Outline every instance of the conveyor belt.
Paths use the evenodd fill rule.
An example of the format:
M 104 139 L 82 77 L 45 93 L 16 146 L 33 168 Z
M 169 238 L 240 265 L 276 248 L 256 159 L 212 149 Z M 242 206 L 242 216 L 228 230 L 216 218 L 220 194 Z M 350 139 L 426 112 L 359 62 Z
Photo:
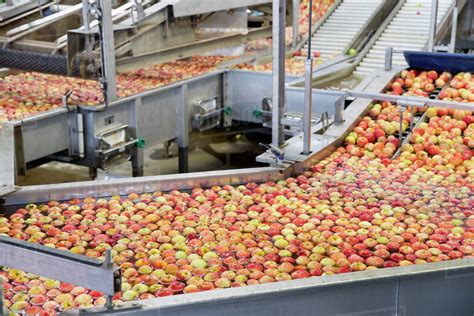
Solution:
M 358 75 L 366 75 L 384 66 L 385 50 L 388 46 L 396 50 L 400 50 L 421 51 L 427 45 L 431 13 L 431 0 L 407 0 L 368 53 L 363 59 L 356 69 L 354 73 Z M 439 0 L 438 7 L 438 16 L 437 23 L 439 24 L 448 12 L 449 8 L 453 2 L 452 0 Z M 393 55 L 393 66 L 408 67 L 402 55 Z
M 320 58 L 324 61 L 328 60 L 338 55 L 343 54 L 354 38 L 358 33 L 377 11 L 384 1 L 380 0 L 343 0 L 340 4 L 313 36 L 311 45 L 313 52 L 320 52 Z M 309 44 L 305 44 L 303 51 L 304 54 Z
M 26 69 L 35 71 L 59 74 L 66 74 L 67 68 L 67 57 L 64 55 L 55 55 L 24 51 L 12 49 L 0 49 L 0 67 L 5 67 L 19 69 Z

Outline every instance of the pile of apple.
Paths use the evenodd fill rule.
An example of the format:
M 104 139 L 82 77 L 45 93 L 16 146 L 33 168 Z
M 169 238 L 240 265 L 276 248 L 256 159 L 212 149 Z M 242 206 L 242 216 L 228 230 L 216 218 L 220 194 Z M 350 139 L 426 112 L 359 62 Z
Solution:
M 285 73 L 288 75 L 303 76 L 305 72 L 305 59 L 300 59 L 290 58 L 285 60 Z M 235 66 L 236 69 L 247 70 L 251 71 L 264 72 L 272 72 L 272 63 L 263 64 L 255 65 L 247 63 L 243 63 Z M 318 61 L 314 60 L 313 61 L 314 68 L 318 63 Z
M 474 154 L 474 117 L 471 112 L 458 110 L 450 110 L 439 108 L 430 108 L 425 112 L 430 121 L 420 123 L 418 127 L 414 129 L 409 139 L 409 144 L 404 145 L 401 157 L 404 161 L 409 161 L 434 168 L 443 170 L 447 167 L 462 175 L 466 175 L 469 170 L 473 167 L 471 161 Z
M 0 82 L 0 129 L 4 121 L 17 120 L 38 113 L 47 111 L 62 106 L 62 97 L 69 89 L 73 92 L 69 99 L 70 105 L 85 105 L 94 106 L 104 102 L 98 81 L 33 72 L 27 72 L 4 77 Z M 124 97 L 206 73 L 216 68 L 217 64 L 229 58 L 221 56 L 195 56 L 188 59 L 165 63 L 134 71 L 117 75 L 118 96 Z
M 352 156 L 366 156 L 370 158 L 378 157 L 382 159 L 391 158 L 400 145 L 398 136 L 400 128 L 400 107 L 396 106 L 389 102 L 381 102 L 372 105 L 368 116 L 365 116 L 345 139 L 346 149 Z M 412 113 L 407 110 L 402 113 L 402 130 L 406 131 L 409 126 Z
M 439 98 L 443 100 L 449 101 L 464 102 L 474 102 L 474 77 L 471 73 L 468 72 L 464 73 L 459 73 L 450 81 L 449 86 L 440 93 Z
M 330 7 L 334 4 L 335 0 L 320 0 L 318 1 L 313 1 L 312 14 L 312 25 L 313 25 L 326 14 Z M 299 36 L 304 35 L 308 33 L 309 8 L 309 0 L 304 0 L 300 2 L 299 25 Z
M 398 77 L 392 82 L 388 88 L 388 93 L 396 95 L 401 95 L 416 96 L 429 97 L 437 88 L 442 89 L 450 80 L 452 76 L 449 72 L 444 72 L 440 74 L 436 71 L 418 71 L 413 69 L 411 70 L 405 70 L 401 71 Z
M 309 5 L 309 0 L 304 0 L 300 2 L 299 17 L 299 28 L 298 30 L 299 36 L 303 36 L 308 33 Z M 313 3 L 313 7 L 312 24 L 314 25 L 329 9 L 333 4 L 335 0 L 315 0 Z M 253 52 L 271 49 L 272 43 L 271 37 L 266 39 L 262 39 L 250 41 L 246 43 L 246 48 L 247 52 Z M 287 67 L 287 73 L 294 75 L 304 75 L 304 63 L 299 60 L 290 58 L 286 62 L 291 65 Z M 239 65 L 238 69 L 242 69 L 254 71 L 271 71 L 272 67 L 270 62 L 270 64 L 254 66 L 255 65 L 247 64 Z M 287 45 L 291 44 L 293 35 L 292 31 L 292 27 L 286 27 L 286 41 Z M 314 62 L 316 66 L 323 62 L 318 53 L 316 53 Z M 294 56 L 301 56 L 301 54 L 298 50 Z
M 474 257 L 474 118 L 471 112 L 429 108 L 425 115 L 430 119 L 413 130 L 408 144 L 401 148 L 401 156 L 395 159 L 389 159 L 400 145 L 397 138 L 400 108 L 388 102 L 374 104 L 369 113 L 346 139 L 346 144 L 299 176 L 275 182 L 194 189 L 190 193 L 177 191 L 134 194 L 103 199 L 90 198 L 42 204 L 29 204 L 8 217 L 0 217 L 0 234 L 95 258 L 103 258 L 106 249 L 112 249 L 113 260 L 122 270 L 122 291 L 113 298 L 118 302 L 304 278 L 465 258 Z M 0 275 L 5 291 L 5 304 L 12 312 L 33 315 L 53 315 L 59 311 L 104 304 L 103 294 L 69 284 L 58 282 L 13 269 L 3 268 Z M 402 118 L 406 129 L 411 114 L 404 111 Z
M 391 158 L 400 145 L 398 136 L 400 131 L 400 113 L 401 107 L 388 102 L 379 102 L 371 105 L 370 113 L 364 117 L 349 135 L 345 139 L 346 149 L 352 156 L 366 156 L 372 158 L 377 157 L 383 159 Z M 413 70 L 403 70 L 398 75 L 387 87 L 386 94 L 417 96 L 427 97 L 435 91 L 436 87 L 441 88 L 445 86 L 446 82 L 451 78 L 451 74 L 444 72 L 440 74 L 435 71 L 419 71 Z M 413 114 L 425 112 L 426 108 L 420 108 L 416 107 L 413 109 L 405 109 L 402 115 L 402 133 L 408 129 Z

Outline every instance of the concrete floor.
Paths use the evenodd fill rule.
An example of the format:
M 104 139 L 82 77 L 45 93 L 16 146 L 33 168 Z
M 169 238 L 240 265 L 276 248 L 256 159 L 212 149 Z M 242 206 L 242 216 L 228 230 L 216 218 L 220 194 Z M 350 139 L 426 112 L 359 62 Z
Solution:
M 256 143 L 248 140 L 243 136 L 238 134 L 225 138 L 219 137 L 214 139 L 210 136 L 193 141 L 194 145 L 190 148 L 189 155 L 189 171 L 194 172 L 218 170 L 252 167 L 258 166 L 255 160 L 256 155 L 262 151 Z M 35 168 L 28 171 L 26 176 L 19 177 L 19 184 L 23 186 L 30 185 L 61 183 L 69 182 L 88 181 L 93 179 L 89 176 L 89 168 L 66 163 L 55 162 L 51 162 Z M 145 149 L 144 154 L 144 172 L 146 176 L 178 173 L 178 149 L 176 144 L 172 143 L 169 150 L 170 157 L 166 156 L 164 146 L 160 145 Z M 128 162 L 105 171 L 99 169 L 97 179 L 104 179 L 132 177 L 131 163 Z

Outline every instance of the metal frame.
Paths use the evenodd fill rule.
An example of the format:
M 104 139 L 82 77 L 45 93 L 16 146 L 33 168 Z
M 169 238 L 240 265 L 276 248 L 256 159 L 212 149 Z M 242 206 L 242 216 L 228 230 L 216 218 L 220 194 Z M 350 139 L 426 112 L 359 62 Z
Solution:
M 273 108 L 272 112 L 273 117 L 272 124 L 272 145 L 278 147 L 284 143 L 284 132 L 281 120 L 283 117 L 283 111 L 285 104 L 285 93 L 284 89 L 285 81 L 285 48 L 286 44 L 285 39 L 286 13 L 286 0 L 273 0 L 273 8 L 272 39 L 272 96 Z M 278 11 L 278 15 L 274 13 Z
M 20 16 L 31 11 L 37 11 L 45 8 L 53 4 L 52 3 L 48 4 L 48 0 L 24 0 L 20 1 L 6 0 L 4 5 L 0 5 L 0 21 L 6 21 L 4 20 L 14 19 L 18 16 Z
M 102 82 L 104 93 L 105 104 L 108 105 L 109 102 L 114 102 L 117 98 L 117 84 L 116 79 L 115 56 L 114 31 L 112 17 L 112 5 L 110 0 L 98 0 L 98 15 L 100 36 L 100 40 L 102 60 Z
M 0 167 L 1 181 L 10 184 L 15 183 L 15 170 L 21 167 L 25 168 L 32 162 L 45 157 L 96 168 L 101 165 L 97 158 L 97 137 L 101 132 L 117 126 L 128 125 L 133 140 L 145 139 L 147 147 L 178 138 L 180 148 L 187 148 L 187 141 L 183 138 L 188 134 L 184 129 L 191 130 L 192 122 L 191 108 L 198 100 L 218 96 L 219 106 L 228 109 L 230 113 L 222 113 L 228 127 L 232 121 L 261 122 L 261 118 L 253 117 L 252 112 L 260 107 L 261 100 L 271 94 L 271 74 L 234 70 L 229 71 L 217 71 L 141 93 L 109 103 L 108 107 L 101 105 L 96 107 L 82 106 L 66 108 L 59 108 L 17 121 L 6 122 L 0 133 L 0 156 L 4 162 L 11 161 Z M 303 93 L 302 89 L 288 87 L 287 110 L 291 112 L 302 112 L 302 103 L 298 105 L 298 100 L 302 100 Z M 142 149 L 132 146 L 134 171 L 135 176 L 142 174 L 143 158 Z M 329 99 L 325 97 L 321 98 L 322 108 L 329 108 L 332 93 L 327 92 Z M 83 132 L 81 134 L 76 123 L 78 116 L 82 117 Z M 186 116 L 168 110 L 170 107 L 187 112 Z M 69 150 L 70 157 L 60 157 L 56 154 Z M 183 160 L 182 171 L 184 171 L 186 150 L 181 150 Z M 181 97 L 181 89 L 187 85 L 185 96 Z M 297 77 L 287 77 L 287 81 L 293 80 Z M 14 129 L 20 137 L 14 138 Z M 82 143 L 84 147 L 83 152 L 78 146 Z M 61 131 L 52 135 L 51 130 Z M 15 148 L 23 150 L 15 153 Z M 185 105 L 185 109 L 176 105 Z M 184 120 L 177 124 L 179 118 Z M 249 93 L 254 90 L 255 96 Z M 72 131 L 69 134 L 62 131 Z
M 191 108 L 198 100 L 218 96 L 219 105 L 229 110 L 230 114 L 223 114 L 228 124 L 233 121 L 261 123 L 263 117 L 253 116 L 254 111 L 261 111 L 261 100 L 272 94 L 271 74 L 236 70 L 230 71 L 218 71 L 149 91 L 110 103 L 106 110 L 105 105 L 94 107 L 80 106 L 69 113 L 66 108 L 61 108 L 17 121 L 6 122 L 0 133 L 0 157 L 5 163 L 0 166 L 1 181 L 6 184 L 16 184 L 16 170 L 20 168 L 20 174 L 24 174 L 28 166 L 34 161 L 47 157 L 64 161 L 66 157 L 56 156 L 61 152 L 70 150 L 82 141 L 78 138 L 83 137 L 84 149 L 84 157 L 76 150 L 77 155 L 67 161 L 77 164 L 96 168 L 100 166 L 97 155 L 97 137 L 101 132 L 117 126 L 128 125 L 132 140 L 144 139 L 149 146 L 169 141 L 178 138 L 180 150 L 181 172 L 186 170 L 186 152 L 187 144 L 185 127 L 189 131 L 192 125 Z M 447 108 L 471 110 L 472 106 L 463 103 L 379 94 L 381 89 L 370 94 L 351 91 L 345 94 L 344 92 L 312 89 L 312 112 L 318 115 L 327 112 L 337 122 L 342 122 L 343 102 L 346 97 L 353 97 L 386 100 L 394 102 L 422 102 L 430 106 L 442 106 Z M 286 104 L 284 112 L 304 113 L 304 88 L 286 86 Z M 143 175 L 143 150 L 135 146 L 131 146 L 134 175 Z M 71 134 L 72 139 L 64 132 L 70 129 L 69 122 L 74 122 L 79 114 L 83 117 L 83 133 Z M 183 116 L 177 112 L 169 112 L 169 105 L 189 115 Z M 382 83 L 388 82 L 397 70 L 382 79 Z M 286 82 L 294 82 L 294 77 L 287 77 Z M 179 92 L 187 86 L 185 95 Z M 183 99 L 186 106 L 174 107 L 183 103 Z M 53 130 L 62 131 L 52 134 Z M 178 118 L 182 119 L 178 125 Z
M 262 315 L 262 310 L 271 315 L 312 315 L 317 310 L 317 315 L 365 315 L 369 314 L 380 315 L 471 315 L 474 311 L 474 306 L 471 295 L 474 288 L 474 258 L 449 261 L 350 273 L 257 285 L 213 291 L 212 295 L 206 292 L 180 295 L 121 304 L 117 308 L 135 307 L 135 310 L 121 310 L 97 313 L 101 315 L 157 315 L 170 316 L 191 314 L 199 316 L 228 315 Z M 81 311 L 81 315 L 94 315 L 97 309 L 92 308 Z M 78 315 L 76 311 L 67 315 Z
M 24 205 L 30 203 L 42 203 L 53 200 L 67 200 L 76 198 L 95 197 L 104 197 L 116 195 L 120 195 L 124 196 L 131 193 L 179 190 L 187 190 L 198 187 L 209 187 L 217 185 L 221 186 L 226 185 L 238 185 L 250 182 L 257 182 L 276 181 L 288 176 L 290 171 L 279 168 L 265 167 L 257 168 L 215 171 L 168 175 L 154 176 L 135 178 L 93 181 L 74 183 L 32 186 L 24 187 L 3 197 L 5 201 L 3 206 L 8 210 L 18 205 Z
M 56 249 L 4 236 L 0 236 L 0 252 L 3 254 L 0 257 L 0 266 L 8 267 L 65 282 L 67 282 L 93 290 L 99 291 L 109 295 L 113 295 L 120 290 L 121 282 L 120 271 L 118 267 L 113 267 L 110 250 L 106 256 L 106 260 L 102 261 L 75 254 L 68 251 Z M 54 265 L 54 269 L 50 268 Z

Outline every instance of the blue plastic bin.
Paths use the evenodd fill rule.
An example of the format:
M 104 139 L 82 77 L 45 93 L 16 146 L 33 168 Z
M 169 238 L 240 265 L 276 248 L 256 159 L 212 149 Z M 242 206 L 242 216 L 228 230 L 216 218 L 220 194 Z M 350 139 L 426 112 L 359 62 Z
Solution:
M 474 72 L 474 55 L 465 54 L 443 53 L 422 52 L 408 51 L 404 51 L 404 55 L 405 59 L 411 68 L 415 69 L 426 70 L 448 71 L 452 73 L 467 72 Z

